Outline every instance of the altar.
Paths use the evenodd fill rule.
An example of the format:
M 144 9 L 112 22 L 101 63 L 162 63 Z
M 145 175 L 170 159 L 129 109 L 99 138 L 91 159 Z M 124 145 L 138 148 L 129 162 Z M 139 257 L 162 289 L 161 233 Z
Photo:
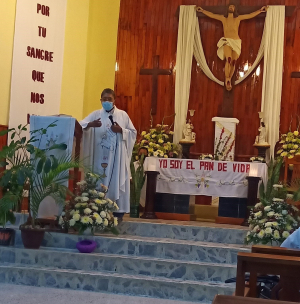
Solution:
M 157 180 L 156 192 L 175 194 L 202 195 L 210 196 L 233 197 L 247 197 L 248 183 L 247 176 L 252 175 L 260 178 L 265 182 L 267 178 L 267 165 L 263 163 L 233 162 L 206 160 L 165 159 L 152 157 L 147 157 L 143 166 L 145 171 L 155 171 L 159 172 Z
M 152 192 L 185 195 L 200 195 L 233 198 L 248 198 L 247 207 L 252 205 L 256 202 L 259 181 L 261 180 L 265 183 L 267 179 L 267 165 L 263 163 L 235 162 L 227 161 L 202 160 L 182 159 L 167 159 L 152 157 L 147 157 L 144 164 L 144 169 L 147 174 L 147 183 L 146 204 L 149 206 L 154 205 L 154 196 Z

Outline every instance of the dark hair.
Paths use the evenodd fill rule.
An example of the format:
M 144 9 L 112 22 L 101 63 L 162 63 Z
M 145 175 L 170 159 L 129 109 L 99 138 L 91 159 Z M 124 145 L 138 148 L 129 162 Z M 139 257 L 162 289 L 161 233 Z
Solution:
M 109 94 L 113 95 L 114 99 L 116 99 L 116 96 L 114 90 L 110 89 L 111 88 L 107 88 L 103 90 L 101 94 L 101 98 L 102 98 L 104 94 Z
M 225 17 L 228 17 L 229 13 L 229 6 L 233 5 L 235 8 L 234 13 L 233 11 L 233 15 L 235 18 L 239 16 L 236 4 L 232 3 L 231 2 L 228 6 L 227 13 L 226 11 Z

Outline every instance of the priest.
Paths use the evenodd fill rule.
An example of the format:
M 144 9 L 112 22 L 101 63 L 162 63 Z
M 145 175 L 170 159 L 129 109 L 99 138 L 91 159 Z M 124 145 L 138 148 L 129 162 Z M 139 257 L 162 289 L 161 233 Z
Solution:
M 130 212 L 130 162 L 133 148 L 136 138 L 137 133 L 127 113 L 119 109 L 115 105 L 115 92 L 111 89 L 105 89 L 101 94 L 102 109 L 93 112 L 80 122 L 86 136 L 89 140 L 84 140 L 84 157 L 89 157 L 93 172 L 97 173 L 105 177 L 101 182 L 108 187 L 107 197 L 117 202 L 119 209 L 115 215 L 121 220 L 124 214 Z

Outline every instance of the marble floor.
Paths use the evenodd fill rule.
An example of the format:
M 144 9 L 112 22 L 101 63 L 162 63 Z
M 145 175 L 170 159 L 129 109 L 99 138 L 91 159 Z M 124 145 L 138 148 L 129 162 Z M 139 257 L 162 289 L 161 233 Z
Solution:
M 27 286 L 20 286 L 5 284 L 0 284 L 0 292 L 1 296 L 0 303 L 11 304 L 54 304 L 106 304 L 170 304 L 192 304 L 189 302 L 151 298 L 132 296 L 120 295 L 104 293 L 96 293 L 83 291 L 37 287 Z

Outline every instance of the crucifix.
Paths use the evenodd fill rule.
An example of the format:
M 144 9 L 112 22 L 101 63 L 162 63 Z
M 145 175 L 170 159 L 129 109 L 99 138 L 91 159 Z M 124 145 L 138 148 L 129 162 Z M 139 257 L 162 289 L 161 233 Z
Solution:
M 157 104 L 158 84 L 158 76 L 161 75 L 171 75 L 173 70 L 169 69 L 160 69 L 159 66 L 159 57 L 160 56 L 156 55 L 153 58 L 153 69 L 147 69 L 141 68 L 140 71 L 140 75 L 152 75 L 152 88 L 151 107 L 151 112 L 154 116 L 155 115 L 157 110 Z
M 234 76 L 235 65 L 240 53 L 240 47 L 238 33 L 238 25 L 241 20 L 257 17 L 265 17 L 265 14 L 260 14 L 266 11 L 267 7 L 247 6 L 239 6 L 239 0 L 234 0 L 232 5 L 226 6 L 208 6 L 203 8 L 197 7 L 197 17 L 202 18 L 207 16 L 222 21 L 224 32 L 224 37 L 219 40 L 218 47 L 219 47 L 218 56 L 222 59 L 226 59 L 225 70 L 225 87 L 222 108 L 222 117 L 233 117 L 233 88 L 231 84 L 231 77 Z M 285 15 L 290 16 L 294 13 L 295 6 L 285 6 Z M 233 19 L 233 23 L 231 24 L 229 18 L 229 14 Z M 237 9 L 239 16 L 233 16 Z M 227 18 L 223 15 L 228 12 Z M 230 26 L 232 24 L 232 31 Z M 219 56 L 223 54 L 222 58 Z M 238 24 L 234 22 L 238 21 Z

